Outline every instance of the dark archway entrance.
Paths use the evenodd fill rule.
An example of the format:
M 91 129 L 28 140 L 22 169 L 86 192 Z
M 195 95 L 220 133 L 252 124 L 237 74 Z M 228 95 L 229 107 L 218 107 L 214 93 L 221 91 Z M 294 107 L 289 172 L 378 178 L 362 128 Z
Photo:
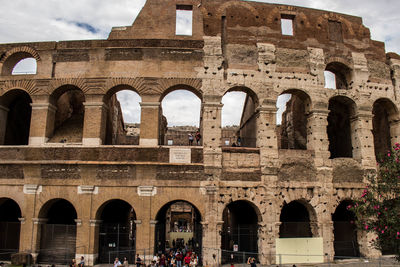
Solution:
M 104 204 L 99 210 L 100 213 L 98 217 L 101 221 L 99 232 L 99 257 L 98 259 L 99 263 L 111 263 L 115 257 L 123 258 L 126 257 L 129 262 L 134 262 L 136 241 L 136 224 L 135 226 L 136 215 L 134 210 L 130 204 L 122 200 L 111 200 Z
M 62 199 L 54 199 L 46 203 L 42 208 L 39 214 L 39 218 L 45 221 L 41 226 L 40 243 L 40 249 L 38 257 L 38 263 L 55 264 L 69 264 L 74 257 L 75 259 L 76 247 L 76 224 L 77 214 L 75 208 L 69 201 Z
M 354 223 L 355 219 L 355 216 L 353 212 L 348 210 L 347 207 L 353 204 L 350 200 L 346 200 L 341 202 L 339 206 L 336 208 L 335 212 L 332 216 L 332 218 L 334 229 L 334 245 L 335 257 L 357 257 L 360 255 L 359 250 L 357 239 L 357 234 L 356 227 Z
M 309 213 L 307 209 L 304 205 L 297 201 L 293 201 L 288 204 L 285 204 L 282 209 L 280 219 L 281 223 L 280 227 L 279 236 L 281 238 L 293 238 L 312 237 L 312 234 Z
M 223 212 L 223 220 L 224 222 L 221 235 L 222 263 L 244 263 L 248 257 L 253 257 L 257 259 L 258 249 L 258 215 L 254 207 L 249 202 L 242 200 L 238 200 L 227 205 Z
M 155 240 L 154 253 L 167 253 L 172 250 L 174 251 L 189 252 L 187 251 L 195 252 L 201 263 L 202 234 L 201 215 L 197 208 L 189 202 L 177 200 L 166 204 L 158 211 L 156 218 L 157 222 L 155 232 Z
M 20 228 L 20 223 L 18 219 L 21 217 L 21 212 L 19 207 L 17 203 L 11 199 L 7 198 L 1 198 L 0 201 L 0 260 L 11 260 L 11 254 L 18 252 L 19 248 Z
M 7 117 L 4 135 L 4 139 L 0 141 L 5 145 L 28 145 L 32 110 L 31 105 L 32 101 L 28 93 L 22 90 L 13 90 L 6 93 L 0 100 L 0 105 L 7 109 Z M 1 135 L 0 139 L 2 139 Z

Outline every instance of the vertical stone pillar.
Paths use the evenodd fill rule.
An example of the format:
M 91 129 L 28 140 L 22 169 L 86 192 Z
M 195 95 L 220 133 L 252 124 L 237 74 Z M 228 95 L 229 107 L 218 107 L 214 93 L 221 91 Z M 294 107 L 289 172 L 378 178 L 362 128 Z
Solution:
M 6 107 L 0 105 L 0 145 L 3 145 L 5 140 L 5 136 L 7 125 L 7 120 L 9 109 Z
M 357 239 L 359 244 L 360 254 L 363 255 L 368 255 L 369 258 L 379 258 L 381 255 L 381 251 L 375 248 L 372 243 L 371 241 L 376 239 L 376 234 L 359 230 L 357 232 Z
M 37 257 L 38 253 L 39 250 L 40 252 L 40 245 L 41 237 L 42 225 L 46 224 L 48 220 L 49 219 L 43 218 L 32 218 L 33 223 L 32 234 L 32 252 L 34 257 Z
M 204 160 L 204 166 L 210 167 L 221 168 L 222 164 L 222 160 L 221 139 L 222 135 L 221 128 L 221 113 L 223 104 L 217 102 L 210 99 L 204 99 L 207 101 L 203 103 L 202 112 L 203 124 L 202 134 L 203 138 Z
M 105 137 L 107 106 L 101 101 L 99 102 L 84 102 L 85 110 L 83 131 L 82 144 L 85 146 L 98 146 L 104 144 Z
M 203 230 L 202 247 L 203 266 L 216 266 L 220 263 L 221 259 L 221 234 L 223 223 L 224 222 L 219 220 L 221 214 L 218 213 L 218 202 L 216 199 L 217 189 L 214 185 L 205 186 L 207 197 L 208 195 L 208 203 L 206 213 L 204 217 L 204 221 L 201 222 Z
M 326 256 L 325 259 L 330 261 L 333 260 L 334 256 L 334 230 L 333 223 L 329 217 L 330 216 L 323 216 L 327 218 L 321 218 L 322 221 L 318 224 L 320 235 L 323 239 L 323 251 Z
M 261 265 L 269 265 L 271 264 L 270 257 L 270 248 L 268 240 L 268 230 L 267 232 L 268 227 L 266 223 L 259 223 L 258 228 L 258 256 L 259 254 L 258 261 L 259 259 Z
M 330 156 L 329 147 L 329 141 L 327 131 L 329 110 L 324 108 L 320 108 L 318 109 L 313 109 L 310 113 L 308 117 L 307 137 L 307 149 L 315 152 L 314 160 L 316 167 L 329 166 L 328 160 Z
M 371 111 L 366 111 L 362 110 L 362 107 L 359 107 L 359 110 L 355 117 L 351 119 L 352 144 L 353 148 L 353 158 L 361 161 L 362 166 L 368 167 L 375 168 L 375 162 L 374 144 L 372 130 L 372 122 L 373 116 Z
M 101 220 L 97 220 L 93 219 L 95 220 L 89 220 L 89 226 L 90 224 L 89 231 L 88 251 L 86 256 L 88 265 L 89 265 L 93 266 L 97 259 L 99 254 L 99 237 Z M 92 264 L 89 263 L 92 262 Z
M 40 241 L 40 224 L 46 221 L 36 218 L 36 207 L 37 197 L 41 192 L 43 188 L 39 185 L 24 185 L 23 189 L 24 195 L 24 205 L 22 208 L 22 214 L 24 214 L 24 222 L 21 221 L 20 236 L 20 244 L 19 250 L 26 252 L 36 252 Z
M 257 133 L 256 137 L 257 139 L 256 144 L 260 151 L 260 163 L 262 174 L 268 176 L 268 182 L 273 182 L 276 178 L 276 171 L 278 167 L 278 160 L 279 154 L 278 147 L 278 143 L 276 131 L 276 113 L 277 109 L 273 100 L 270 100 L 262 106 L 257 109 Z
M 92 266 L 96 259 L 97 255 L 94 254 L 99 251 L 92 249 L 98 245 L 98 233 L 93 233 L 93 230 L 97 230 L 92 225 L 91 214 L 84 212 L 78 215 L 78 219 L 75 220 L 76 224 L 76 256 L 77 263 L 81 256 L 84 256 L 87 265 Z M 91 202 L 92 195 L 98 193 L 98 188 L 92 185 L 80 185 L 77 189 L 79 199 L 83 207 L 87 207 L 88 210 L 91 210 Z
M 49 103 L 31 103 L 32 109 L 31 122 L 30 126 L 29 141 L 29 145 L 41 145 L 47 142 L 53 133 L 54 129 L 55 116 L 57 108 L 53 105 Z
M 144 101 L 140 103 L 141 109 L 140 137 L 139 145 L 144 146 L 157 146 L 159 143 L 160 119 L 161 115 L 160 112 L 160 108 L 161 102 L 144 102 Z M 143 100 L 147 100 L 144 97 Z

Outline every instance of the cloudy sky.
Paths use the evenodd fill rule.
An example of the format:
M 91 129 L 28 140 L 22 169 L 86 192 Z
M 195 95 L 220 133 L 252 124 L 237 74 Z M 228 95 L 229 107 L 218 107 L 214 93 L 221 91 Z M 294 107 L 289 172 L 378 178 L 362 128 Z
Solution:
M 105 39 L 113 26 L 122 26 L 131 25 L 144 4 L 145 0 L 71 0 L 67 1 L 57 0 L 42 0 L 38 1 L 26 0 L 0 0 L 0 5 L 2 12 L 0 19 L 0 43 L 8 43 L 38 41 L 78 40 L 87 39 Z M 392 51 L 400 54 L 400 17 L 399 13 L 400 7 L 400 0 L 277 0 L 273 1 L 265 0 L 260 0 L 257 2 L 277 3 L 301 6 L 333 11 L 362 17 L 365 25 L 371 29 L 372 39 L 386 42 L 386 51 Z M 195 96 L 178 90 L 173 97 L 167 96 L 165 103 L 162 102 L 164 113 L 167 117 L 170 126 L 175 125 L 198 125 L 200 102 Z M 233 93 L 224 97 L 223 124 L 228 125 L 237 124 L 240 118 L 240 109 L 243 104 L 244 94 Z M 140 96 L 123 92 L 117 95 L 122 104 L 125 120 L 129 122 L 136 122 L 140 120 L 139 108 Z M 24 72 L 29 71 L 22 67 L 15 72 Z M 179 34 L 188 34 L 183 27 Z M 284 103 L 289 97 L 281 98 L 280 103 Z M 231 115 L 236 113 L 236 117 Z

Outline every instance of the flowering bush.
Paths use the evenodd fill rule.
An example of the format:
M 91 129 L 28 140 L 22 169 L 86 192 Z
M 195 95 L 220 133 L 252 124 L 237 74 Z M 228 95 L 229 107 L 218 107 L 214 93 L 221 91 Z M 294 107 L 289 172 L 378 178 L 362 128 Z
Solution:
M 400 261 L 400 162 L 400 144 L 396 143 L 392 150 L 387 152 L 378 162 L 378 171 L 376 175 L 372 175 L 368 178 L 370 183 L 364 190 L 359 199 L 355 201 L 354 205 L 347 206 L 352 211 L 356 214 L 357 219 L 356 223 L 359 229 L 366 231 L 375 233 L 377 237 L 371 240 L 375 247 L 385 253 L 395 254 Z

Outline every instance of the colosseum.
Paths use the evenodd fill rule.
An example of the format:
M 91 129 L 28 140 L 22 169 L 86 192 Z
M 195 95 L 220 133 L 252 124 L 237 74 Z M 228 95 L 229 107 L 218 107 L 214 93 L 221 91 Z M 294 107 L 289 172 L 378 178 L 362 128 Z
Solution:
M 68 263 L 83 256 L 88 266 L 112 262 L 115 257 L 126 257 L 133 263 L 136 253 L 147 262 L 156 254 L 178 247 L 196 252 L 203 266 L 214 266 L 221 263 L 243 262 L 250 256 L 263 265 L 281 262 L 324 262 L 339 257 L 365 256 L 376 257 L 391 251 L 377 251 L 369 242 L 372 236 L 354 228 L 354 215 L 345 208 L 362 193 L 368 175 L 376 170 L 376 158 L 399 140 L 400 130 L 400 55 L 386 52 L 384 43 L 372 40 L 360 17 L 300 7 L 235 0 L 148 0 L 131 27 L 114 27 L 106 40 L 17 43 L 0 44 L 0 260 L 10 260 L 11 254 L 30 255 L 38 263 Z M 168 129 L 161 105 L 164 97 L 175 90 L 188 90 L 201 100 L 200 124 L 201 144 L 197 146 L 167 144 Z M 244 92 L 246 96 L 237 135 L 241 137 L 241 146 L 224 145 L 221 122 L 222 96 L 235 91 Z M 135 91 L 141 98 L 140 134 L 135 138 L 127 137 L 116 93 L 123 90 Z M 12 71 L 19 61 L 33 57 L 37 65 L 36 74 L 19 74 Z M 276 119 L 278 97 L 285 94 L 290 96 L 280 126 Z M 191 33 L 179 33 L 177 19 L 182 14 L 190 15 Z M 333 86 L 326 86 L 327 76 L 333 77 Z

